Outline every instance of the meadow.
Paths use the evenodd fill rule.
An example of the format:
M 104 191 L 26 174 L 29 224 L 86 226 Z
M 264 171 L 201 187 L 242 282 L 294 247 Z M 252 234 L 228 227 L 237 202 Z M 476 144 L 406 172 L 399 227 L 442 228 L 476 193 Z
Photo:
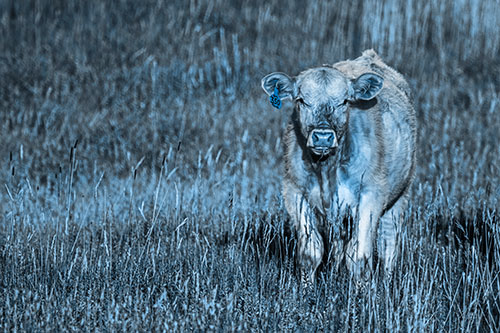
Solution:
M 97 1 L 1 0 L 0 9 L 0 330 L 203 331 L 399 331 L 500 332 L 500 180 L 500 5 L 497 0 L 383 1 L 372 0 L 305 2 L 196 0 L 186 1 Z M 310 297 L 305 297 L 297 278 L 294 260 L 295 241 L 281 197 L 283 134 L 292 109 L 288 100 L 280 111 L 273 108 L 260 86 L 261 77 L 276 70 L 295 75 L 305 68 L 356 57 L 369 47 L 406 77 L 413 91 L 418 121 L 418 166 L 401 236 L 400 254 L 392 281 L 387 282 L 376 269 L 366 290 L 357 293 L 354 280 L 343 267 L 338 273 L 327 254 Z

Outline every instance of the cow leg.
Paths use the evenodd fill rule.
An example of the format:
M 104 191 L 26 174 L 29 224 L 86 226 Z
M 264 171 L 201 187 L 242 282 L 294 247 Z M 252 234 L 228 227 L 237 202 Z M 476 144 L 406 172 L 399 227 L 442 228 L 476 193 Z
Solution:
M 399 232 L 400 232 L 403 214 L 407 207 L 408 201 L 408 194 L 405 194 L 382 216 L 380 220 L 377 249 L 379 258 L 384 264 L 385 273 L 389 276 L 392 272 L 394 264 L 394 259 L 396 258 L 397 242 Z
M 371 269 L 372 265 L 373 240 L 376 234 L 378 223 L 382 209 L 375 194 L 371 193 L 361 196 L 358 211 L 360 215 L 354 228 L 354 234 L 347 247 L 346 261 L 350 271 L 359 277 L 366 269 Z
M 290 215 L 297 234 L 298 244 L 297 260 L 301 270 L 301 275 L 304 282 L 313 283 L 315 276 L 315 272 L 322 259 L 324 251 L 323 241 L 317 229 L 317 221 L 314 213 L 306 199 L 298 190 L 288 187 L 284 197 L 287 210 Z

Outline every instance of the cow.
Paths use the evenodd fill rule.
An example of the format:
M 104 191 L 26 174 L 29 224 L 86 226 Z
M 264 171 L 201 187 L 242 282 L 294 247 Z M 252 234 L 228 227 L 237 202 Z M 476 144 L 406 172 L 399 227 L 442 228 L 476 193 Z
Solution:
M 329 223 L 342 224 L 342 217 L 350 216 L 352 227 L 348 237 L 340 237 L 334 242 L 336 262 L 344 261 L 349 270 L 359 276 L 366 271 L 372 271 L 375 245 L 384 273 L 391 274 L 396 256 L 398 233 L 401 228 L 404 213 L 408 205 L 409 189 L 414 177 L 416 161 L 416 119 L 409 86 L 401 74 L 384 63 L 374 50 L 365 50 L 359 58 L 305 70 L 294 78 L 280 72 L 269 73 L 261 80 L 262 88 L 273 100 L 293 99 L 293 112 L 285 133 L 285 169 L 282 185 L 282 192 L 286 208 L 297 235 L 297 261 L 303 280 L 313 282 L 317 268 L 321 262 L 325 251 L 322 235 Z

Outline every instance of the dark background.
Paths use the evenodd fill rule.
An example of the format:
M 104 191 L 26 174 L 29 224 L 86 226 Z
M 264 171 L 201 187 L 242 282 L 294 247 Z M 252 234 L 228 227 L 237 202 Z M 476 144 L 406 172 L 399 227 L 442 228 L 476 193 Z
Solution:
M 300 1 L 0 1 L 0 329 L 72 329 L 141 330 L 180 329 L 347 330 L 353 324 L 367 329 L 476 331 L 499 331 L 499 297 L 500 230 L 497 222 L 500 156 L 500 6 L 496 0 L 394 1 L 325 1 L 307 5 Z M 353 292 L 353 281 L 344 269 L 337 273 L 326 257 L 310 300 L 303 297 L 295 275 L 293 234 L 288 230 L 280 190 L 283 147 L 281 139 L 292 105 L 287 101 L 279 111 L 271 107 L 259 84 L 262 76 L 277 70 L 293 75 L 309 67 L 357 57 L 366 48 L 374 48 L 387 63 L 403 73 L 412 87 L 418 120 L 418 167 L 402 237 L 401 253 L 392 287 L 374 274 L 371 287 L 361 295 Z

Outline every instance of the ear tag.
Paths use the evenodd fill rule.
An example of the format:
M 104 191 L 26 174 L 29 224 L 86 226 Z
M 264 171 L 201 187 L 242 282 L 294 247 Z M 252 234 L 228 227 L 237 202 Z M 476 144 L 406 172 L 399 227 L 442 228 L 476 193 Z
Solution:
M 270 102 L 275 108 L 280 109 L 281 107 L 281 100 L 278 94 L 278 90 L 277 87 L 275 87 L 274 92 L 270 97 Z

